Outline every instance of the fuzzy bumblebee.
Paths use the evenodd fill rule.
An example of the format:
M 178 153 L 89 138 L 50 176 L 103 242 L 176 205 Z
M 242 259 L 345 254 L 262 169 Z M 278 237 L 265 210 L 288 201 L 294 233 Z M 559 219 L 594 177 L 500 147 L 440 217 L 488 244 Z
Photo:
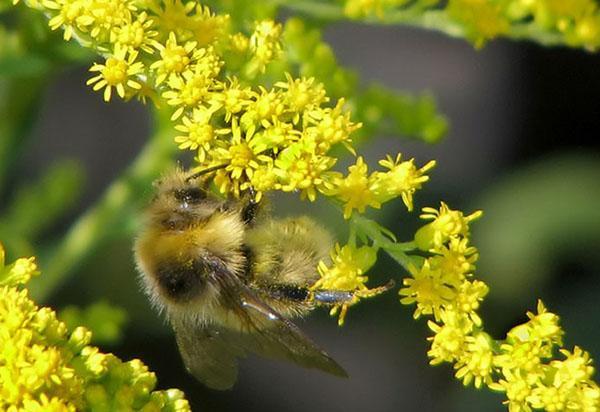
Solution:
M 320 304 L 331 305 L 352 299 L 352 292 L 330 291 L 312 291 L 308 288 L 320 278 L 316 270 L 319 260 L 326 260 L 332 243 L 329 233 L 307 217 L 276 219 L 269 216 L 250 194 L 238 199 L 223 199 L 210 192 L 206 175 L 191 175 L 180 169 L 156 182 L 156 195 L 147 209 L 146 222 L 135 243 L 135 255 L 143 286 L 153 305 L 166 315 L 175 332 L 178 346 L 187 369 L 200 381 L 214 389 L 231 389 L 237 378 L 237 360 L 250 351 L 266 357 L 291 361 L 308 368 L 315 368 L 338 376 L 347 377 L 345 370 L 300 331 L 289 319 L 306 314 Z

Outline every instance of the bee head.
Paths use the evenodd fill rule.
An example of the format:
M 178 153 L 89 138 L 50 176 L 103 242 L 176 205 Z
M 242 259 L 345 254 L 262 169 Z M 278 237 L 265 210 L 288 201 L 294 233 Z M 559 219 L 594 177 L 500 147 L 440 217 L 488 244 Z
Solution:
M 190 179 L 186 173 L 179 169 L 155 182 L 156 193 L 150 206 L 149 211 L 153 219 L 157 220 L 166 230 L 179 230 L 210 217 L 223 202 L 210 192 L 207 188 L 207 181 L 203 179 Z

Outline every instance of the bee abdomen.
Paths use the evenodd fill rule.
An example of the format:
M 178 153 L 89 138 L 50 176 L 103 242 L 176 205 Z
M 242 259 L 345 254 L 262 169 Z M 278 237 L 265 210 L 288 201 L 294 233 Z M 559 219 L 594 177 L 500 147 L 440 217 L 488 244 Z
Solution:
M 200 293 L 205 282 L 203 274 L 204 267 L 203 263 L 197 260 L 193 260 L 184 263 L 180 262 L 166 262 L 159 265 L 156 272 L 158 283 L 163 292 L 171 299 L 179 301 L 186 301 L 191 299 Z

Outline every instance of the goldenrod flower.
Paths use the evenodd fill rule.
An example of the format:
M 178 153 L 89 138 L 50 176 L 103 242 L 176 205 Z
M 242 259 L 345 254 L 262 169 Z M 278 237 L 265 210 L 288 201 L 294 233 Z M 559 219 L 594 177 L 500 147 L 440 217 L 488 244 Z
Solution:
M 179 76 L 171 76 L 168 80 L 168 90 L 161 95 L 167 100 L 167 104 L 177 107 L 170 120 L 175 120 L 179 118 L 183 112 L 187 112 L 202 105 L 214 107 L 213 112 L 220 106 L 219 99 L 215 96 L 223 86 L 214 78 L 218 75 L 222 63 L 212 49 L 202 49 L 197 53 L 198 61 Z
M 438 249 L 452 236 L 460 235 L 465 236 L 469 234 L 469 223 L 481 217 L 482 211 L 476 211 L 466 217 L 461 211 L 456 210 L 452 210 L 442 201 L 439 210 L 428 207 L 421 209 L 424 213 L 419 216 L 426 220 L 432 220 L 432 222 L 420 228 L 415 234 L 415 241 L 419 249 L 427 251 L 431 249 Z
M 442 274 L 444 283 L 451 285 L 457 289 L 467 276 L 471 275 L 475 269 L 475 263 L 478 258 L 477 248 L 468 245 L 469 238 L 452 237 L 447 244 L 442 245 L 428 261 L 433 268 L 439 268 Z
M 439 317 L 442 324 L 436 323 L 432 321 L 428 321 L 428 327 L 436 334 L 428 339 L 431 343 L 431 348 L 428 352 L 428 355 L 431 359 L 429 364 L 436 365 L 445 362 L 455 362 L 461 355 L 464 349 L 465 339 L 472 331 L 473 324 L 462 315 L 452 310 L 440 311 Z
M 185 134 L 178 135 L 174 138 L 175 142 L 179 144 L 180 149 L 198 150 L 198 161 L 203 164 L 209 151 L 214 145 L 214 140 L 220 135 L 224 135 L 230 132 L 228 129 L 215 129 L 210 121 L 214 113 L 215 109 L 200 107 L 194 109 L 191 117 L 185 116 L 182 119 L 182 124 L 175 126 L 176 130 Z
M 246 109 L 253 101 L 256 97 L 256 93 L 252 91 L 250 87 L 241 87 L 237 78 L 230 78 L 228 82 L 224 85 L 223 89 L 217 97 L 225 110 L 225 121 L 230 122 L 233 115 L 237 114 Z
M 354 154 L 354 150 L 351 145 L 351 133 L 360 128 L 362 124 L 357 124 L 351 121 L 349 113 L 343 111 L 343 107 L 345 103 L 344 99 L 339 99 L 334 108 L 323 108 L 319 106 L 312 108 L 307 108 L 303 120 L 307 125 L 305 132 L 306 138 L 315 142 L 317 148 L 321 153 L 325 153 L 333 146 L 339 143 L 344 144 L 349 151 Z
M 159 32 L 165 37 L 171 38 L 171 34 L 176 35 L 180 41 L 187 41 L 191 36 L 188 29 L 190 22 L 190 17 L 196 8 L 197 2 L 183 2 L 180 0 L 164 0 L 159 2 L 149 1 L 147 3 L 148 8 L 155 14 Z
M 358 210 L 359 213 L 364 213 L 367 206 L 375 208 L 380 208 L 381 204 L 375 194 L 373 181 L 369 177 L 367 173 L 367 166 L 362 157 L 358 157 L 355 164 L 348 168 L 349 174 L 345 177 L 335 182 L 335 187 L 332 191 L 332 194 L 344 202 L 344 218 L 350 218 L 354 209 Z
M 130 22 L 132 12 L 136 10 L 136 7 L 131 0 L 88 0 L 85 5 L 86 9 L 86 13 L 77 20 L 78 28 L 83 31 L 88 33 L 91 38 L 98 42 L 102 42 L 107 41 L 110 37 L 111 31 L 118 27 L 126 24 Z
M 8 285 L 25 284 L 33 277 L 39 275 L 39 271 L 34 257 L 26 258 L 20 258 L 10 265 L 4 268 L 4 252 L 0 244 L 0 247 L 0 271 L 0 285 Z
M 492 382 L 493 364 L 493 359 L 494 355 L 492 339 L 486 334 L 481 332 L 474 335 L 465 337 L 466 344 L 463 352 L 455 365 L 456 373 L 456 377 L 462 380 L 465 387 L 474 381 L 474 387 L 479 388 L 484 384 L 488 385 Z
M 293 123 L 297 124 L 300 119 L 300 114 L 305 111 L 315 107 L 318 107 L 329 100 L 324 87 L 322 83 L 315 83 L 315 78 L 305 78 L 295 79 L 288 73 L 286 73 L 286 82 L 276 82 L 274 86 L 286 90 L 284 101 L 289 111 L 294 114 Z
M 504 373 L 504 379 L 501 379 L 497 382 L 492 383 L 488 386 L 493 390 L 507 393 L 506 394 L 507 400 L 502 403 L 508 406 L 509 412 L 531 412 L 532 410 L 531 406 L 528 400 L 530 398 L 532 390 L 532 385 L 527 382 L 526 375 L 524 376 L 518 369 L 514 372 L 510 370 L 506 370 Z
M 126 48 L 116 47 L 112 56 L 107 58 L 104 65 L 98 64 L 94 64 L 90 69 L 91 72 L 100 72 L 98 75 L 91 78 L 87 81 L 87 85 L 94 85 L 92 90 L 96 91 L 104 88 L 104 100 L 109 102 L 112 94 L 112 88 L 114 87 L 121 98 L 125 97 L 127 89 L 140 90 L 142 86 L 139 81 L 135 79 L 135 76 L 142 72 L 144 68 L 143 63 L 135 61 L 138 55 L 137 51 L 130 51 Z
M 307 150 L 304 142 L 299 142 L 290 145 L 280 153 L 275 162 L 275 172 L 279 178 L 281 183 L 281 189 L 286 192 L 299 190 L 302 199 L 307 198 L 311 201 L 315 201 L 317 191 L 323 192 L 332 186 L 330 182 L 335 174 L 327 171 L 336 163 L 336 159 L 328 156 L 322 156 L 316 155 Z
M 575 345 L 573 352 L 571 352 L 565 349 L 561 349 L 560 353 L 565 356 L 565 360 L 555 360 L 550 363 L 550 367 L 554 368 L 554 385 L 575 385 L 580 382 L 590 380 L 594 372 L 593 366 L 591 365 L 592 361 L 588 352 L 584 351 Z
M 55 1 L 51 0 L 43 0 L 42 3 L 43 7 L 53 11 L 58 11 L 58 14 L 51 18 L 48 24 L 52 30 L 56 30 L 62 27 L 64 30 L 63 36 L 66 41 L 70 40 L 77 27 L 79 21 L 83 17 L 86 10 L 86 0 L 59 0 Z
M 481 327 L 482 321 L 477 312 L 478 309 L 481 302 L 487 294 L 489 290 L 488 286 L 484 282 L 477 280 L 471 282 L 465 280 L 460 284 L 453 304 L 457 311 L 466 315 L 476 326 Z
M 250 50 L 253 54 L 253 58 L 248 69 L 251 73 L 256 72 L 263 72 L 267 64 L 279 56 L 282 47 L 280 41 L 282 30 L 282 26 L 270 20 L 265 20 L 256 23 L 253 33 L 250 38 Z
M 254 95 L 254 99 L 249 103 L 245 111 L 241 117 L 240 122 L 244 128 L 257 127 L 261 126 L 262 121 L 265 120 L 269 121 L 281 115 L 285 108 L 283 101 L 283 97 L 282 93 L 272 90 L 268 90 L 261 86 L 259 86 L 259 92 Z
M 122 48 L 125 48 L 131 51 L 136 50 L 141 50 L 147 53 L 152 54 L 157 46 L 157 41 L 155 40 L 159 33 L 154 28 L 156 24 L 155 20 L 149 17 L 146 12 L 141 12 L 135 20 L 126 22 L 125 24 L 115 27 L 111 32 L 110 42 Z
M 187 41 L 183 45 L 179 45 L 176 38 L 175 33 L 171 32 L 165 45 L 158 43 L 156 46 L 160 53 L 160 59 L 151 64 L 150 69 L 156 72 L 155 85 L 158 86 L 168 78 L 172 76 L 179 76 L 189 69 L 192 63 L 203 54 L 200 50 L 196 50 L 196 41 Z
M 456 296 L 456 290 L 442 282 L 443 275 L 439 268 L 432 268 L 428 260 L 424 263 L 419 269 L 412 265 L 409 269 L 412 276 L 403 280 L 403 285 L 406 287 L 400 289 L 399 296 L 405 296 L 400 299 L 401 304 L 408 304 L 417 303 L 417 307 L 413 316 L 416 319 L 423 315 L 433 315 L 436 320 L 439 320 L 441 315 L 441 309 L 453 302 Z
M 373 176 L 376 186 L 377 195 L 382 203 L 400 195 L 409 212 L 413 210 L 413 194 L 430 178 L 424 174 L 435 166 L 435 161 L 430 161 L 421 168 L 417 168 L 414 164 L 414 158 L 407 161 L 401 161 L 401 154 L 398 154 L 395 159 L 388 155 L 386 159 L 379 161 L 380 165 L 390 170 L 386 172 L 378 172 Z

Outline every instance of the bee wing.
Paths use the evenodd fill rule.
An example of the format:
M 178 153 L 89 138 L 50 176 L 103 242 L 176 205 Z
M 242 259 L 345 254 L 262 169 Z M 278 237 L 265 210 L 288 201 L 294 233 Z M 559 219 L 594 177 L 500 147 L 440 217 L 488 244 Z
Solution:
M 237 358 L 244 356 L 245 350 L 227 336 L 226 331 L 214 326 L 209 325 L 203 326 L 193 325 L 174 324 L 177 344 L 186 368 L 194 377 L 207 386 L 214 389 L 223 390 L 230 389 L 236 381 L 238 371 Z
M 249 330 L 250 333 L 242 333 L 240 339 L 248 349 L 262 356 L 275 359 L 292 361 L 305 368 L 315 368 L 340 377 L 348 377 L 346 371 L 324 351 L 314 343 L 293 323 L 283 317 L 252 293 L 252 291 L 246 288 L 245 293 L 241 294 L 241 306 L 249 320 L 249 325 L 255 331 Z
M 306 368 L 315 368 L 340 377 L 348 377 L 346 371 L 324 351 L 303 334 L 297 326 L 283 317 L 264 302 L 247 286 L 221 265 L 214 280 L 221 284 L 222 304 L 230 310 L 231 315 L 237 317 L 243 326 L 241 330 L 233 329 L 215 324 L 173 324 L 180 352 L 188 371 L 209 387 L 222 390 L 231 388 L 236 381 L 238 368 L 237 359 L 251 352 L 269 358 L 292 361 Z

